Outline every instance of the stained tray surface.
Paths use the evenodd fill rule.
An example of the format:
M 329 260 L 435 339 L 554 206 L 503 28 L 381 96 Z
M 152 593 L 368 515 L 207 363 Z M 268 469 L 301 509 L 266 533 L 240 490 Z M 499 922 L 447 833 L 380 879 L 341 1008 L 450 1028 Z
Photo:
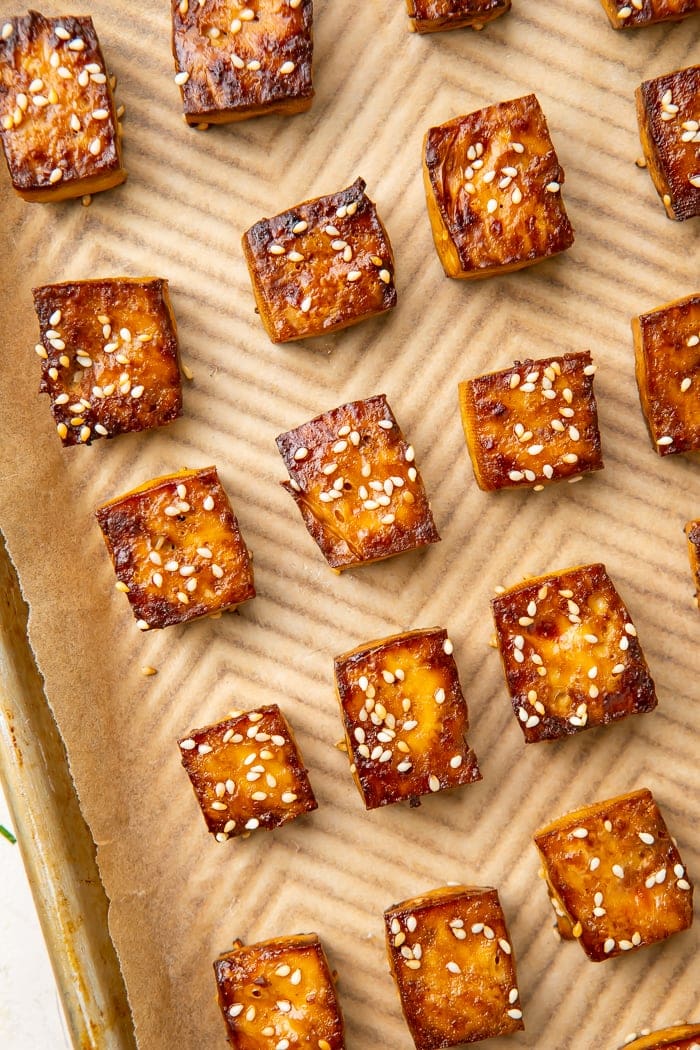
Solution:
M 698 288 L 698 227 L 668 221 L 646 172 L 640 170 L 633 90 L 642 80 L 698 61 L 698 21 L 614 34 L 597 2 L 520 4 L 484 31 L 410 36 L 403 5 L 315 3 L 315 100 L 310 112 L 199 132 L 185 128 L 173 75 L 167 3 L 89 4 L 125 115 L 126 185 L 81 205 L 27 206 L 0 180 L 5 289 L 0 305 L 3 358 L 0 386 L 6 424 L 1 456 L 0 520 L 30 608 L 29 635 L 61 733 L 110 903 L 110 929 L 120 958 L 142 1050 L 225 1046 L 210 963 L 237 936 L 249 941 L 300 931 L 318 931 L 338 972 L 351 1050 L 380 1046 L 411 1050 L 384 955 L 382 909 L 448 880 L 498 886 L 516 953 L 526 1031 L 490 1046 L 601 1050 L 618 1046 L 628 1032 L 700 1015 L 696 974 L 698 927 L 662 945 L 595 967 L 575 945 L 558 944 L 530 836 L 536 827 L 568 809 L 644 785 L 653 790 L 692 874 L 700 874 L 696 829 L 700 803 L 697 631 L 682 525 L 699 514 L 698 463 L 653 453 L 638 406 L 629 318 Z M 552 745 L 524 745 L 507 697 L 498 655 L 489 647 L 492 588 L 532 574 L 603 560 L 630 609 L 658 688 L 658 711 Z M 168 277 L 184 358 L 193 371 L 182 419 L 165 430 L 63 451 L 41 398 L 30 287 L 52 281 L 119 274 Z M 564 197 L 578 239 L 566 254 L 527 271 L 470 285 L 445 279 L 433 247 L 420 174 L 422 136 L 429 125 L 535 90 L 566 174 Z M 426 799 L 418 811 L 395 806 L 366 814 L 348 772 L 332 679 L 332 657 L 370 639 L 434 624 L 448 627 L 471 715 L 470 737 L 485 779 L 458 792 Z M 329 570 L 278 482 L 285 475 L 273 438 L 331 407 L 384 392 L 416 452 L 442 540 L 432 548 L 337 577 Z M 95 504 L 161 472 L 216 463 L 254 557 L 258 596 L 233 616 L 141 635 L 115 582 L 92 514 Z M 390 234 L 397 262 L 398 308 L 389 315 L 314 343 L 273 347 L 259 323 L 240 247 L 240 234 L 261 217 L 350 184 L 362 175 Z M 536 492 L 482 493 L 474 482 L 458 416 L 457 381 L 522 359 L 586 348 L 594 353 L 605 470 L 579 483 Z M 218 845 L 207 834 L 180 763 L 175 738 L 229 711 L 278 702 L 295 728 L 320 809 L 273 834 Z

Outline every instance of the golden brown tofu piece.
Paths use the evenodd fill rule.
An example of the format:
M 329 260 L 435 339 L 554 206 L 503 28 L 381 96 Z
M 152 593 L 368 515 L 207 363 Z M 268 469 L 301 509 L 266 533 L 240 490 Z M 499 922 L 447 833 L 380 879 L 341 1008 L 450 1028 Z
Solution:
M 524 268 L 563 251 L 572 245 L 575 237 L 560 194 L 565 175 L 554 150 L 544 114 L 534 93 L 521 98 L 499 103 L 430 129 L 425 136 L 423 170 L 428 212 L 437 251 L 447 277 L 479 278 Z
M 653 710 L 657 703 L 656 690 L 629 614 L 603 565 L 593 563 L 534 578 L 505 590 L 491 601 L 496 637 L 515 714 L 527 743 L 562 737 L 635 714 Z
M 700 215 L 700 80 L 700 65 L 695 65 L 643 82 L 636 91 L 636 103 L 641 143 L 651 178 L 669 217 L 681 221 Z
M 470 27 L 479 30 L 487 23 L 508 12 L 511 7 L 511 0 L 406 0 L 410 28 L 412 32 L 427 33 Z
M 294 114 L 310 108 L 314 94 L 312 83 L 312 36 L 313 0 L 247 0 L 243 2 L 224 0 L 206 4 L 196 0 L 172 0 L 172 49 L 177 71 L 175 81 L 181 89 L 186 122 L 191 125 L 234 122 L 269 113 Z
M 600 0 L 613 28 L 618 29 L 638 28 L 666 21 L 679 21 L 700 10 L 699 0 Z
M 385 910 L 385 929 L 390 968 L 398 989 L 404 1015 L 417 1050 L 433 1050 L 510 1034 L 524 1028 L 512 948 L 497 890 L 491 887 L 459 886 L 438 889 Z
M 480 488 L 490 491 L 511 487 L 533 487 L 540 489 L 549 482 L 580 477 L 584 473 L 603 468 L 596 400 L 593 390 L 593 378 L 596 368 L 588 351 L 537 360 L 516 361 L 513 367 L 477 377 L 458 384 L 462 423 L 475 477 Z
M 469 723 L 467 706 L 461 688 L 451 641 L 443 627 L 407 632 L 363 645 L 335 659 L 335 681 L 353 777 L 368 810 L 403 800 L 418 806 L 420 796 L 481 780 L 476 756 L 466 741 Z
M 291 728 L 276 703 L 252 711 L 234 713 L 223 721 L 192 732 L 179 742 L 182 763 L 188 774 L 209 831 L 221 842 L 259 828 L 274 829 L 317 807 L 317 803 Z
M 697 606 L 700 602 L 700 519 L 686 523 L 684 530 L 687 538 L 689 559 L 695 587 L 695 601 Z
M 140 629 L 161 628 L 232 609 L 255 596 L 252 562 L 228 498 L 221 484 L 215 466 L 196 470 L 187 470 L 154 479 L 98 507 L 96 513 L 117 577 L 117 588 L 126 593 Z
M 690 927 L 693 919 L 693 887 L 661 813 L 650 791 L 644 788 L 569 813 L 537 831 L 534 836 L 561 936 L 578 940 L 589 959 L 599 961 L 663 940 Z
M 219 1003 L 225 1022 L 229 1041 L 234 1050 L 295 1050 L 302 1047 L 311 1050 L 344 1050 L 344 1023 L 327 958 L 317 934 L 299 934 L 294 936 L 277 938 L 247 946 L 236 940 L 232 950 L 221 955 L 214 963 Z
M 332 333 L 387 311 L 396 305 L 393 255 L 388 236 L 374 204 L 365 194 L 365 182 L 359 177 L 350 187 L 337 193 L 307 201 L 270 219 L 261 219 L 243 235 L 242 244 L 259 314 L 268 335 L 275 344 Z
M 168 292 L 168 281 L 158 278 L 119 278 L 50 284 L 32 290 L 40 328 L 40 340 L 35 349 L 42 361 L 40 392 L 49 394 L 56 429 L 64 445 L 89 444 L 96 438 L 149 429 L 170 423 L 182 413 L 182 395 L 176 326 Z
M 58 201 L 106 190 L 126 181 L 121 152 L 121 131 L 117 121 L 112 90 L 91 17 L 46 18 L 33 10 L 29 14 L 8 19 L 0 27 L 0 135 L 14 189 L 27 201 Z
M 625 1050 L 700 1050 L 700 1023 L 679 1023 L 666 1028 L 638 1036 L 628 1037 L 624 1045 Z
M 440 540 L 421 477 L 415 465 L 415 453 L 412 445 L 408 445 L 384 394 L 345 404 L 277 437 L 277 446 L 292 479 L 281 484 L 293 496 L 308 530 L 332 568 L 342 570 L 381 560 Z
M 700 388 L 700 293 L 673 301 L 632 320 L 635 351 L 635 370 L 641 405 L 655 450 L 660 456 L 700 450 L 700 406 L 697 401 Z

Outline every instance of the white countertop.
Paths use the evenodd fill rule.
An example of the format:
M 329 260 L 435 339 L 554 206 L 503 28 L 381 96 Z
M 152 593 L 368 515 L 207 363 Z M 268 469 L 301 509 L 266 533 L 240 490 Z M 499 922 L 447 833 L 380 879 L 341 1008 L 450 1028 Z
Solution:
M 0 989 L 0 1047 L 5 1050 L 68 1050 L 70 1046 L 53 975 L 23 865 L 19 848 L 0 835 Z M 12 824 L 4 796 L 0 788 L 0 824 L 17 835 L 18 831 Z

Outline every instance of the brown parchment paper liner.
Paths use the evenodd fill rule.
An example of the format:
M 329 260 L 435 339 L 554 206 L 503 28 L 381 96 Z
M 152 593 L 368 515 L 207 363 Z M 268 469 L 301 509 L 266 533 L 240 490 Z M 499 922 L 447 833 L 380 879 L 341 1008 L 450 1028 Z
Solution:
M 110 920 L 143 1050 L 224 1046 L 224 1032 L 215 1004 L 211 960 L 232 942 L 315 929 L 338 970 L 350 1050 L 411 1048 L 384 958 L 381 912 L 390 903 L 452 879 L 499 886 L 514 943 L 527 1031 L 491 1046 L 600 1049 L 619 1045 L 627 1031 L 700 1014 L 697 973 L 698 927 L 666 944 L 595 967 L 575 945 L 557 945 L 530 835 L 539 823 L 578 805 L 644 784 L 653 789 L 695 879 L 700 875 L 696 830 L 700 806 L 697 611 L 693 608 L 682 524 L 700 513 L 697 461 L 655 457 L 637 404 L 629 317 L 698 287 L 698 224 L 669 222 L 638 157 L 633 91 L 641 80 L 698 60 L 698 20 L 626 34 L 613 33 L 596 2 L 516 4 L 511 14 L 477 35 L 466 30 L 423 39 L 407 34 L 403 5 L 316 3 L 315 101 L 310 113 L 289 119 L 267 118 L 200 134 L 183 126 L 169 49 L 169 4 L 87 3 L 125 105 L 126 186 L 95 198 L 91 207 L 24 205 L 1 179 L 5 277 L 0 305 L 3 423 L 0 521 L 31 609 L 30 634 L 112 903 Z M 488 647 L 492 586 L 575 563 L 603 559 L 629 606 L 659 688 L 658 712 L 550 746 L 525 746 L 507 700 L 498 655 Z M 47 401 L 36 396 L 39 373 L 30 287 L 48 281 L 125 273 L 168 277 L 185 361 L 194 369 L 182 420 L 162 431 L 63 451 L 53 429 Z M 432 244 L 420 176 L 421 137 L 428 125 L 534 89 L 543 105 L 567 177 L 564 196 L 578 239 L 566 255 L 529 270 L 473 285 L 444 279 Z M 449 627 L 473 723 L 470 737 L 485 775 L 482 783 L 408 807 L 365 814 L 336 741 L 342 735 L 332 688 L 332 655 L 394 631 L 437 624 Z M 339 577 L 330 572 L 278 482 L 284 475 L 273 437 L 329 407 L 384 391 L 417 452 L 443 542 L 428 550 Z M 255 558 L 258 597 L 233 616 L 142 636 L 114 579 L 92 512 L 96 503 L 160 472 L 216 463 Z M 348 184 L 362 174 L 391 236 L 397 260 L 398 308 L 392 315 L 309 345 L 272 346 L 258 321 L 239 245 L 240 233 L 258 217 Z M 475 486 L 459 423 L 456 381 L 513 360 L 586 347 L 594 353 L 606 470 L 576 485 L 558 485 L 542 493 L 483 494 Z M 176 736 L 229 710 L 278 701 L 295 728 L 320 803 L 319 811 L 277 832 L 219 846 L 208 836 L 179 760 Z M 159 668 L 156 678 L 142 677 L 144 663 Z

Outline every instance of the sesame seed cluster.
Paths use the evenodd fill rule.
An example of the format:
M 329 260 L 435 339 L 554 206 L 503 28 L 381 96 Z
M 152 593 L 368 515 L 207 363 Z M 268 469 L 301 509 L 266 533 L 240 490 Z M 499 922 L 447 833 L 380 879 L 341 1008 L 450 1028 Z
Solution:
M 556 739 L 655 709 L 656 691 L 632 619 L 603 564 L 567 568 L 499 590 L 491 605 L 508 693 L 526 744 Z M 423 154 L 427 205 L 437 253 L 448 276 L 469 279 L 501 274 L 549 259 L 572 246 L 574 234 L 561 196 L 564 176 L 537 98 L 531 95 L 478 110 L 427 131 Z M 163 279 L 110 279 L 41 286 L 33 292 L 40 328 L 41 391 L 50 396 L 55 429 L 65 447 L 172 423 L 183 408 L 175 321 Z M 433 627 L 366 642 L 334 659 L 335 683 L 349 768 L 366 810 L 420 800 L 482 779 L 468 739 L 469 716 L 448 631 Z M 48 201 L 93 193 L 122 183 L 120 111 L 90 19 L 46 19 L 34 13 L 0 25 L 0 133 L 14 186 L 27 200 Z M 643 789 L 569 813 L 533 835 L 560 935 L 598 962 L 662 941 L 692 924 L 693 883 L 650 790 Z M 436 544 L 440 538 L 416 457 L 384 394 L 333 407 L 276 438 L 289 478 L 284 483 L 308 531 L 332 570 L 350 570 Z M 251 557 L 216 467 L 153 478 L 99 507 L 96 514 L 123 593 L 142 632 L 230 611 L 256 596 Z M 302 202 L 247 229 L 242 247 L 262 324 L 273 343 L 326 336 L 396 307 L 395 260 L 388 234 L 361 178 L 342 191 Z M 524 1027 L 513 945 L 495 888 L 447 885 L 387 909 L 384 915 L 389 962 L 416 1050 L 428 1050 L 517 1032 Z M 603 466 L 591 354 L 582 351 L 523 361 L 459 384 L 463 427 L 476 481 L 484 491 L 577 482 Z M 174 0 L 173 46 L 186 123 L 198 128 L 270 113 L 298 113 L 311 106 L 312 0 L 227 4 Z M 318 807 L 291 725 L 275 704 L 231 714 L 178 740 L 179 752 L 209 833 L 221 844 L 280 827 Z M 239 942 L 214 963 L 219 999 L 231 1044 L 280 1049 L 343 1050 L 343 1020 L 327 958 L 316 935 L 245 945 Z M 695 396 L 700 368 L 700 298 L 693 294 L 633 319 L 637 381 L 654 448 L 660 456 L 700 450 L 700 414 Z M 670 217 L 680 221 L 700 215 L 698 66 L 642 83 L 637 96 L 641 138 L 652 177 Z M 482 25 L 510 10 L 510 0 L 466 0 L 459 11 L 439 0 L 407 0 L 412 30 L 423 32 Z M 686 0 L 601 0 L 617 29 L 683 17 L 692 11 Z M 696 521 L 686 528 L 700 594 Z

